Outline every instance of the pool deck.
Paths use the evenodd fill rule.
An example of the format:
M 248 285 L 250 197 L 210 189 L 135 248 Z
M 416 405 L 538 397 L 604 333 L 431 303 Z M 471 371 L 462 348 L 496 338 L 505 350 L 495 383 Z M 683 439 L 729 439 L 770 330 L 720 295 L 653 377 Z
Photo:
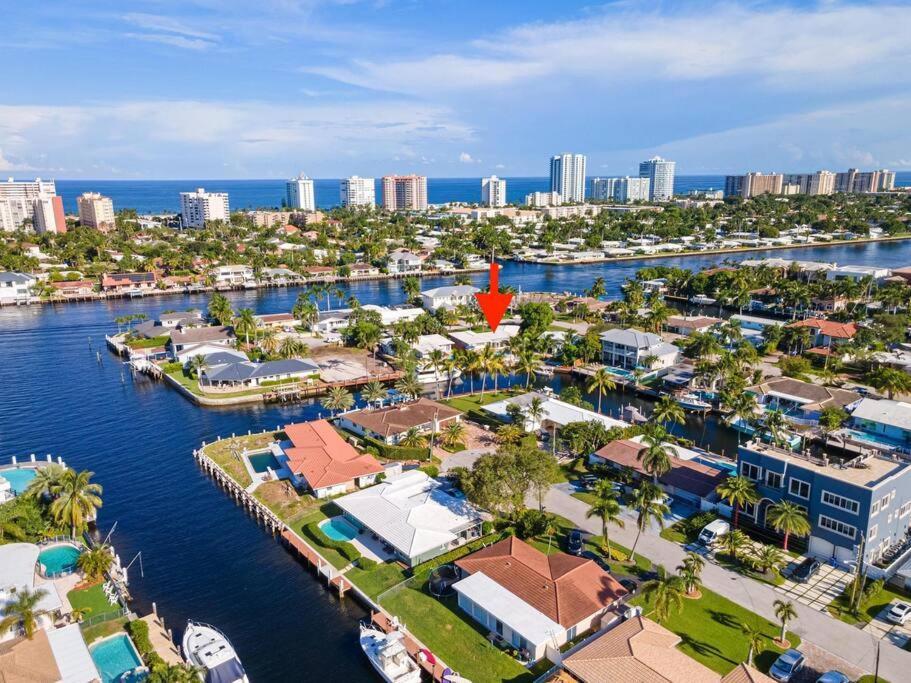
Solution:
M 155 651 L 167 664 L 172 665 L 184 664 L 184 661 L 177 647 L 169 636 L 161 619 L 153 613 L 151 613 L 141 618 L 148 626 L 149 630 L 149 637 L 152 645 Z

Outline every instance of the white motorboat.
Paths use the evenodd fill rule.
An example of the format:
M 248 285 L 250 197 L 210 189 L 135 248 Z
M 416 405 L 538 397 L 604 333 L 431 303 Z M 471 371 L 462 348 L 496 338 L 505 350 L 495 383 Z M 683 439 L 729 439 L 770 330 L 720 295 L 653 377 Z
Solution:
M 686 411 L 699 412 L 705 412 L 711 409 L 711 404 L 695 393 L 686 393 L 675 397 L 675 401 Z
M 420 384 L 436 384 L 450 381 L 450 375 L 453 380 L 461 377 L 461 372 L 457 367 L 450 373 L 444 370 L 435 371 L 432 366 L 427 366 L 417 373 L 417 379 Z
M 691 303 L 699 305 L 710 305 L 715 304 L 717 300 L 713 298 L 707 296 L 703 294 L 696 294 L 691 297 L 690 300 Z
M 206 683 L 249 683 L 246 673 L 233 647 L 227 637 L 216 628 L 199 622 L 188 621 L 182 642 L 184 655 L 191 665 L 199 668 L 199 678 Z
M 421 683 L 421 671 L 418 665 L 409 655 L 405 646 L 403 633 L 399 631 L 392 631 L 388 634 L 361 623 L 360 628 L 360 644 L 362 649 L 367 656 L 374 668 L 387 683 Z
M 546 365 L 542 365 L 534 370 L 534 374 L 548 377 L 554 375 L 554 367 Z

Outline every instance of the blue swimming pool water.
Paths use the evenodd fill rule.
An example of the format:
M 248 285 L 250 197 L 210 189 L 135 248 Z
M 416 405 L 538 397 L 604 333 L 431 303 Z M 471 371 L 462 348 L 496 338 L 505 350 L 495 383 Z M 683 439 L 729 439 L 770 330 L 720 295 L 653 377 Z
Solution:
M 18 495 L 23 493 L 29 484 L 35 477 L 37 472 L 32 468 L 13 468 L 9 469 L 0 470 L 0 476 L 7 480 L 11 485 L 13 491 Z
M 281 468 L 280 464 L 271 452 L 266 452 L 249 455 L 247 456 L 255 473 L 265 473 L 269 467 L 274 471 L 276 471 Z
M 143 665 L 128 636 L 123 633 L 104 640 L 90 647 L 90 654 L 101 676 L 102 683 L 115 683 L 121 680 L 121 676 Z M 145 675 L 140 677 L 130 677 L 131 681 L 144 679 Z
M 338 516 L 323 521 L 319 526 L 326 536 L 335 541 L 344 542 L 350 541 L 358 535 L 358 530 L 347 520 L 344 517 Z
M 79 549 L 71 545 L 66 544 L 64 545 L 54 546 L 44 550 L 39 553 L 39 563 L 44 566 L 44 571 L 46 576 L 56 576 L 71 573 L 76 570 L 78 558 L 82 554 Z
M 733 473 L 736 473 L 737 467 L 735 463 L 729 463 L 716 460 L 712 460 L 699 457 L 695 457 L 693 460 L 710 467 L 727 470 Z
M 847 429 L 847 431 L 852 438 L 874 444 L 879 445 L 883 445 L 889 447 L 898 447 L 899 445 L 896 441 L 892 440 L 887 437 L 872 433 L 851 429 Z

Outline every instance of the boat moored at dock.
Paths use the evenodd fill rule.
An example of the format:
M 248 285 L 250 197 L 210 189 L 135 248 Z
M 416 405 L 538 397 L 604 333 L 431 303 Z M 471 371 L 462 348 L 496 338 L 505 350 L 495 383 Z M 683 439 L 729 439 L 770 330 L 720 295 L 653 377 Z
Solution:
M 184 655 L 189 662 L 200 669 L 199 678 L 207 683 L 249 683 L 246 673 L 232 645 L 225 635 L 213 626 L 197 622 L 188 621 L 182 642 Z
M 388 683 L 421 683 L 421 669 L 408 653 L 404 641 L 404 634 L 399 631 L 392 631 L 385 633 L 361 623 L 360 628 L 360 646 L 379 675 Z

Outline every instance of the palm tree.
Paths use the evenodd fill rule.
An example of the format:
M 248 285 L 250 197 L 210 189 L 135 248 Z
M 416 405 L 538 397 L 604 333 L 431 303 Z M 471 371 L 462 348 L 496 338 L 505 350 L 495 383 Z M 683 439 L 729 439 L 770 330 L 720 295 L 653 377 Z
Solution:
M 50 463 L 35 470 L 35 475 L 27 487 L 24 495 L 30 498 L 37 499 L 48 498 L 52 497 L 54 488 L 59 484 L 66 470 L 64 466 L 57 463 Z
M 345 410 L 353 406 L 354 402 L 353 395 L 343 387 L 332 387 L 321 401 L 322 405 L 331 411 L 334 417 L 336 411 Z
M 538 425 L 537 429 L 541 429 L 541 423 L 545 415 L 545 405 L 543 400 L 538 396 L 534 396 L 524 410 L 525 419 L 531 423 L 532 431 L 536 430 L 535 425 Z
M 654 599 L 654 615 L 659 623 L 666 620 L 670 615 L 671 611 L 678 613 L 683 609 L 683 596 L 686 589 L 682 577 L 667 574 L 663 567 L 659 567 L 659 577 L 646 583 L 642 590 L 644 594 Z
M 645 435 L 642 442 L 646 447 L 638 452 L 637 457 L 642 463 L 643 469 L 653 477 L 653 483 L 657 486 L 659 477 L 664 475 L 672 469 L 672 458 L 674 454 L 670 447 L 662 442 L 660 439 L 653 436 Z
M 602 398 L 607 391 L 611 391 L 615 389 L 616 385 L 614 378 L 604 367 L 598 369 L 592 377 L 587 388 L 589 392 L 597 391 L 598 395 L 598 400 L 597 409 L 599 413 L 601 412 Z
M 636 547 L 643 531 L 650 526 L 651 522 L 656 522 L 663 530 L 665 516 L 670 514 L 670 508 L 666 503 L 663 493 L 655 486 L 645 481 L 640 488 L 636 490 L 634 506 L 637 511 L 637 534 L 629 558 L 634 561 Z
M 263 331 L 260 342 L 260 346 L 267 355 L 274 356 L 280 347 L 281 342 L 274 328 L 268 328 Z
M 656 403 L 653 411 L 651 417 L 660 422 L 667 428 L 668 423 L 681 424 L 685 421 L 685 414 L 683 408 L 670 395 L 664 395 Z M 672 427 L 668 431 L 672 431 Z
M 727 478 L 716 487 L 716 491 L 720 497 L 733 507 L 733 525 L 735 529 L 738 527 L 740 509 L 747 504 L 754 504 L 759 501 L 759 496 L 752 481 L 743 476 L 733 476 Z
M 694 552 L 687 552 L 681 565 L 677 567 L 678 575 L 683 582 L 687 595 L 693 595 L 698 591 L 701 584 L 701 572 L 705 565 L 705 561 L 701 556 Z
M 738 529 L 733 529 L 723 535 L 720 540 L 723 548 L 735 562 L 739 560 L 738 552 L 750 541 L 744 532 Z
M 783 435 L 786 430 L 787 424 L 783 413 L 779 410 L 767 410 L 763 419 L 763 431 L 768 434 L 773 444 L 780 447 L 784 447 L 787 443 Z
M 438 380 L 445 359 L 445 355 L 443 351 L 439 349 L 432 349 L 428 355 L 428 359 L 435 375 L 434 379 Z M 435 381 L 436 391 L 436 397 L 438 401 L 441 398 L 440 393 L 440 381 Z
M 106 544 L 103 544 L 84 551 L 79 557 L 77 561 L 78 568 L 83 572 L 88 580 L 95 581 L 103 577 L 105 573 L 109 571 L 113 563 L 114 558 L 110 546 Z
M 411 372 L 398 379 L 395 384 L 395 389 L 404 395 L 412 399 L 416 399 L 421 391 L 421 386 L 414 372 Z
M 483 348 L 478 354 L 477 363 L 477 370 L 482 374 L 482 385 L 481 394 L 484 395 L 486 388 L 486 382 L 490 365 L 493 359 L 495 352 L 492 347 L 488 345 Z
M 442 443 L 449 448 L 453 448 L 457 445 L 463 442 L 467 430 L 464 424 L 461 421 L 451 422 L 443 428 Z
M 21 541 L 25 539 L 27 535 L 20 522 L 24 521 L 24 517 L 23 513 L 19 511 L 15 511 L 6 516 L 4 519 L 0 520 L 0 543 L 4 542 L 8 538 Z
M 0 633 L 4 633 L 17 626 L 21 626 L 27 639 L 31 640 L 38 628 L 38 622 L 41 617 L 49 613 L 47 610 L 41 609 L 37 606 L 47 594 L 47 590 L 40 588 L 32 590 L 26 587 L 22 587 L 13 594 L 12 600 L 6 603 L 2 610 L 3 618 L 0 622 Z
M 518 444 L 525 435 L 525 431 L 518 424 L 505 424 L 498 428 L 495 435 L 496 442 L 500 444 L 511 445 Z
M 867 374 L 866 381 L 877 390 L 886 392 L 890 401 L 896 393 L 905 394 L 911 392 L 911 376 L 901 370 L 889 367 L 880 367 Z
M 200 674 L 196 668 L 190 665 L 182 664 L 169 664 L 165 662 L 157 662 L 152 665 L 150 675 L 146 680 L 150 683 L 198 683 Z
M 368 403 L 378 403 L 386 397 L 387 391 L 383 384 L 378 381 L 371 381 L 362 388 L 361 393 L 361 397 Z
M 787 552 L 789 535 L 807 536 L 811 530 L 811 526 L 804 511 L 797 504 L 783 500 L 770 506 L 767 511 L 767 520 L 775 530 L 784 534 L 783 545 L 783 550 Z
M 318 317 L 318 308 L 313 302 L 308 295 L 302 292 L 298 296 L 296 301 L 292 309 L 292 314 L 296 320 L 300 321 L 302 325 L 309 327 Z
M 761 572 L 766 575 L 773 574 L 781 564 L 783 560 L 781 553 L 776 547 L 763 544 L 753 555 L 750 559 L 750 563 L 756 570 Z
M 503 353 L 495 353 L 491 358 L 487 366 L 487 372 L 493 376 L 493 389 L 495 393 L 498 389 L 498 376 L 507 374 L 507 368 L 504 355 Z
M 198 380 L 206 369 L 208 369 L 208 364 L 205 355 L 201 354 L 197 354 L 192 357 L 190 361 L 190 369 L 191 375 L 196 377 Z
M 411 448 L 419 448 L 427 445 L 427 437 L 421 433 L 416 427 L 412 427 L 403 435 L 399 441 L 400 445 Z
M 447 376 L 447 398 L 451 397 L 452 384 L 455 376 L 455 372 L 459 367 L 459 360 L 454 356 L 449 356 L 444 359 L 442 366 Z
M 741 629 L 747 641 L 749 648 L 747 663 L 751 668 L 753 665 L 753 659 L 754 653 L 760 650 L 763 646 L 764 642 L 764 638 L 760 629 L 748 624 L 742 624 Z
M 209 302 L 208 307 L 208 314 L 211 319 L 222 325 L 228 325 L 234 316 L 230 303 L 224 295 L 215 293 Z
M 793 604 L 789 601 L 775 600 L 773 604 L 775 616 L 781 622 L 781 630 L 779 639 L 779 643 L 786 643 L 786 629 L 788 622 L 797 618 L 797 612 Z
M 103 491 L 102 485 L 90 481 L 94 473 L 87 471 L 78 472 L 68 468 L 51 491 L 55 497 L 51 504 L 50 511 L 53 517 L 58 523 L 70 526 L 73 537 L 85 529 L 88 521 L 102 505 L 101 495 Z
M 597 482 L 592 491 L 595 500 L 585 514 L 587 518 L 598 517 L 602 522 L 602 536 L 605 542 L 608 560 L 612 557 L 609 534 L 609 526 L 612 522 L 622 529 L 625 524 L 621 516 L 621 506 L 618 500 L 618 494 L 609 480 L 603 479 Z
M 542 360 L 540 355 L 531 349 L 527 348 L 523 348 L 518 354 L 515 366 L 518 371 L 525 374 L 526 378 L 525 385 L 527 391 L 530 387 L 534 374 L 542 365 Z
M 306 352 L 307 347 L 299 340 L 292 336 L 287 336 L 282 339 L 279 349 L 279 354 L 282 358 L 287 359 L 303 356 Z
M 237 316 L 234 321 L 234 328 L 237 333 L 244 335 L 245 339 L 245 343 L 249 346 L 251 332 L 255 337 L 256 327 L 256 320 L 254 312 L 249 308 L 244 308 L 239 311 Z

